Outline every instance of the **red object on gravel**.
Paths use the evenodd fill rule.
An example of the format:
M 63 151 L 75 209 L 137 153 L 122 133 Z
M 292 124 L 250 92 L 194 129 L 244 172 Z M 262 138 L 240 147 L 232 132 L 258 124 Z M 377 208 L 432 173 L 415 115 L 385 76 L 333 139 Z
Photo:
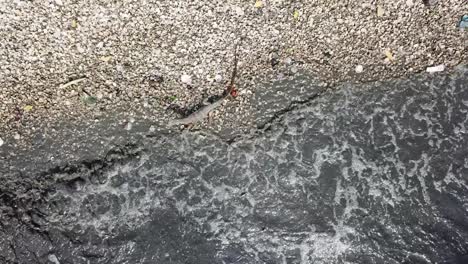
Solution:
M 238 93 L 236 89 L 232 89 L 230 93 L 231 96 L 235 98 L 236 96 L 237 98 Z

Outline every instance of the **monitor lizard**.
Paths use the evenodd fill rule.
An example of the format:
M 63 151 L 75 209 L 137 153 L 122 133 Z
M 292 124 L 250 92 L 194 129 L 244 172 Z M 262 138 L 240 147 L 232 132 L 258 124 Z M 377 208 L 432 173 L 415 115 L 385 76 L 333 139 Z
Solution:
M 169 126 L 194 124 L 204 120 L 209 113 L 218 107 L 222 104 L 224 100 L 232 96 L 233 91 L 235 91 L 235 79 L 237 75 L 237 66 L 238 62 L 237 51 L 239 43 L 235 46 L 234 55 L 234 63 L 233 70 L 231 76 L 230 82 L 220 98 L 216 101 L 212 103 L 201 108 L 200 109 L 184 118 L 178 119 L 170 120 L 168 124 Z

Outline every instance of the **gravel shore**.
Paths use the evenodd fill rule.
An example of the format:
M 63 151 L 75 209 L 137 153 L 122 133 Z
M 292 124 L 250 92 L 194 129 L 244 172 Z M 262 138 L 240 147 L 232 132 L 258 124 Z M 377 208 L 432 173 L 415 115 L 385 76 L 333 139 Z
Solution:
M 354 81 L 368 82 L 400 77 L 423 71 L 430 66 L 445 65 L 445 71 L 450 71 L 454 66 L 468 61 L 468 31 L 456 27 L 460 17 L 468 12 L 468 1 L 453 0 L 439 1 L 426 5 L 420 0 L 372 1 L 285 1 L 281 0 L 259 1 L 157 1 L 153 0 L 99 1 L 48 0 L 43 1 L 0 0 L 0 138 L 12 137 L 19 140 L 40 127 L 66 120 L 96 119 L 103 114 L 124 113 L 129 119 L 141 116 L 162 123 L 181 116 L 174 109 L 190 109 L 208 97 L 221 94 L 229 81 L 232 69 L 235 44 L 243 37 L 239 52 L 239 72 L 236 83 L 239 93 L 235 100 L 228 101 L 218 110 L 211 114 L 211 119 L 203 126 L 248 126 L 252 95 L 257 91 L 259 83 L 293 75 L 300 70 L 311 73 L 326 86 L 331 87 L 339 82 Z

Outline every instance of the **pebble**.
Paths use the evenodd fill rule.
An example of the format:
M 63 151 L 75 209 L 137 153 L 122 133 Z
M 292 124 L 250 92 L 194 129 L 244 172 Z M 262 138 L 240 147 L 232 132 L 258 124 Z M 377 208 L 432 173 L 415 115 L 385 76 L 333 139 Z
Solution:
M 236 8 L 235 6 L 235 11 L 238 16 L 243 16 L 245 13 L 243 9 L 241 7 L 237 6 Z
M 192 79 L 190 75 L 184 74 L 181 77 L 181 82 L 185 84 L 190 85 L 192 83 Z
M 272 67 L 274 67 L 278 65 L 280 63 L 279 56 L 277 53 L 272 53 L 270 57 L 270 63 Z
M 423 0 L 423 2 L 426 6 L 427 5 L 431 6 L 436 4 L 439 0 Z
M 215 81 L 217 82 L 221 82 L 223 79 L 221 75 L 219 74 L 218 73 L 215 77 Z
M 442 64 L 440 65 L 429 67 L 427 67 L 426 72 L 430 73 L 441 72 L 445 70 L 445 65 Z
M 125 127 L 125 130 L 130 131 L 132 129 L 133 125 L 133 123 L 129 122 L 128 122 Z
M 382 17 L 384 15 L 385 11 L 382 6 L 378 5 L 380 6 L 377 6 L 377 15 L 378 17 Z
M 14 138 L 16 140 L 20 140 L 21 137 L 19 133 L 15 133 Z
M 214 78 L 213 80 L 212 76 L 208 75 L 206 77 L 206 81 L 211 82 L 213 82 Z
M 291 68 L 291 72 L 294 74 L 295 74 L 299 71 L 298 70 L 297 66 L 292 66 Z
M 288 65 L 292 64 L 292 59 L 288 57 L 288 59 L 287 57 L 284 61 L 284 63 Z
M 2 138 L 0 138 L 0 148 L 4 143 L 4 142 Z
M 460 28 L 464 28 L 462 29 L 468 28 L 468 14 L 466 14 L 462 16 L 458 26 Z
M 134 118 L 130 118 L 127 123 L 127 126 L 126 124 L 125 130 L 129 131 L 130 130 L 133 128 L 133 124 L 135 121 L 135 119 Z
M 363 71 L 363 66 L 361 65 L 357 65 L 355 69 L 355 72 L 358 73 L 362 73 Z
M 54 264 L 60 264 L 60 263 L 57 257 L 53 254 L 52 254 L 48 256 L 48 260 Z

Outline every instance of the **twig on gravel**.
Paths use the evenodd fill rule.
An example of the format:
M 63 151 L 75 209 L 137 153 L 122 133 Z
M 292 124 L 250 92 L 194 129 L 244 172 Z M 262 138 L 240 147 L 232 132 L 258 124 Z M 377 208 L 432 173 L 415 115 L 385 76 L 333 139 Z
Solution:
M 83 93 L 84 93 L 88 96 L 93 96 L 84 88 L 82 88 Z
M 231 77 L 230 82 L 227 87 L 222 96 L 216 101 L 209 105 L 203 107 L 199 110 L 195 112 L 184 118 L 180 119 L 170 120 L 168 124 L 169 126 L 180 125 L 184 125 L 193 124 L 204 120 L 209 113 L 216 108 L 221 105 L 224 100 L 229 97 L 234 89 L 234 85 L 237 72 L 237 66 L 238 62 L 237 55 L 237 50 L 240 42 L 235 46 L 234 55 L 234 64 L 233 71 Z
M 237 69 L 238 61 L 237 52 L 238 48 L 241 43 L 242 39 L 237 43 L 237 44 L 235 48 L 234 53 L 233 71 L 231 77 L 230 82 L 228 86 L 224 95 L 224 97 L 230 96 L 235 87 L 234 85 L 236 76 L 237 76 Z
M 85 77 L 77 79 L 76 79 L 64 84 L 60 86 L 60 89 L 63 89 L 68 87 L 72 85 L 78 84 L 78 83 L 83 81 L 87 78 Z

